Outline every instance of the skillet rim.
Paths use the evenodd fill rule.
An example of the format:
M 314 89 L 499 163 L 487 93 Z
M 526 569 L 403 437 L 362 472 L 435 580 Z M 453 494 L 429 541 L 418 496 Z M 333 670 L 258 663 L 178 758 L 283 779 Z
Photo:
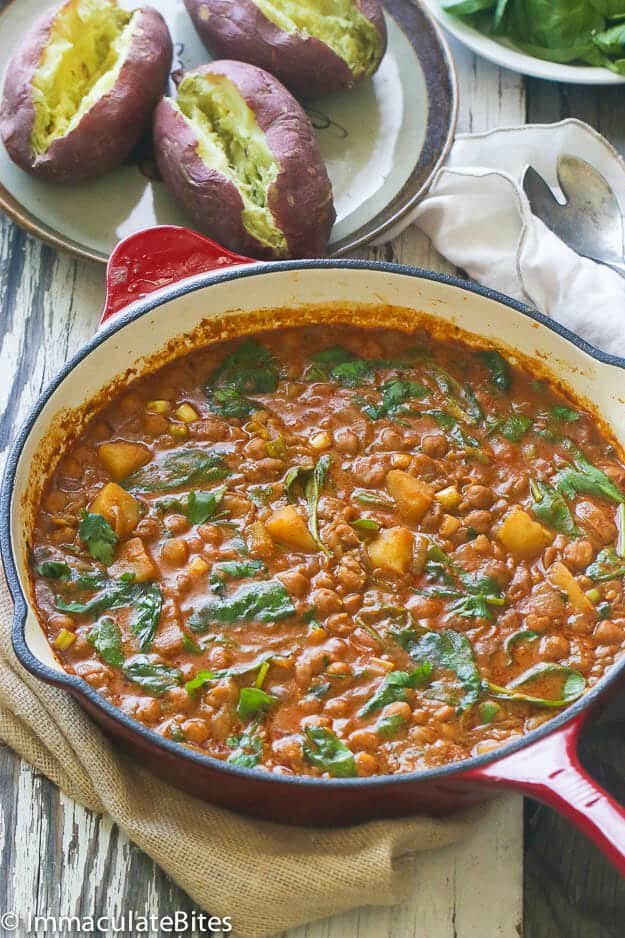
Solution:
M 118 313 L 72 356 L 51 381 L 30 409 L 12 445 L 4 472 L 0 494 L 0 550 L 8 586 L 15 604 L 11 633 L 13 648 L 19 661 L 31 674 L 49 684 L 70 691 L 77 699 L 83 698 L 147 745 L 161 749 L 180 762 L 247 780 L 294 788 L 325 789 L 329 787 L 352 790 L 364 787 L 385 788 L 392 785 L 444 781 L 450 778 L 461 780 L 463 775 L 488 765 L 493 766 L 507 757 L 540 741 L 574 720 L 584 720 L 597 703 L 624 676 L 625 659 L 611 667 L 607 675 L 572 705 L 520 739 L 480 756 L 421 771 L 344 779 L 278 775 L 258 769 L 237 766 L 169 740 L 130 717 L 106 700 L 78 676 L 52 669 L 33 654 L 26 642 L 26 624 L 29 606 L 20 583 L 13 552 L 11 532 L 12 499 L 19 461 L 30 433 L 45 406 L 69 374 L 94 351 L 127 326 L 170 301 L 205 288 L 243 278 L 302 270 L 366 270 L 438 283 L 494 301 L 537 322 L 600 363 L 625 370 L 625 359 L 601 351 L 563 326 L 525 304 L 490 288 L 453 276 L 415 267 L 376 261 L 328 258 L 255 264 L 197 275 L 178 282 L 136 301 Z

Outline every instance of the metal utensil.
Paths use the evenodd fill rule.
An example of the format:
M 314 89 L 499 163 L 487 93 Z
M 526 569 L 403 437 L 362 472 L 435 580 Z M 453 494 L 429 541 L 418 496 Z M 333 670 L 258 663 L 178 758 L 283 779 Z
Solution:
M 532 212 L 546 224 L 558 237 L 579 254 L 610 267 L 625 278 L 625 271 L 623 217 L 613 191 L 603 176 L 586 161 L 568 154 L 559 155 L 557 163 L 557 179 L 567 202 L 562 203 L 557 200 L 552 190 L 539 173 L 530 166 L 526 169 L 523 180 L 523 188 L 529 200 Z

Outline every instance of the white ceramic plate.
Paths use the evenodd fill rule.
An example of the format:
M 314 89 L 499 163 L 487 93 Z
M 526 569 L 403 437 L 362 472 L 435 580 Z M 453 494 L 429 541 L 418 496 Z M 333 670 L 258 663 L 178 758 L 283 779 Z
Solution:
M 433 20 L 408 0 L 389 0 L 386 4 L 390 47 L 375 78 L 348 92 L 341 92 L 310 103 L 306 108 L 315 126 L 334 189 L 337 218 L 329 250 L 336 256 L 382 236 L 388 231 L 397 232 L 424 191 L 451 144 L 456 121 L 456 81 L 446 44 Z M 155 181 L 152 159 L 136 160 L 99 179 L 71 186 L 54 184 L 33 179 L 12 163 L 0 142 L 0 206 L 19 223 L 43 239 L 85 257 L 105 262 L 117 241 L 141 229 L 162 224 L 190 224 L 160 181 Z M 181 0 L 149 0 L 167 19 L 175 49 L 173 67 L 191 68 L 211 58 L 199 40 Z M 13 0 L 0 17 L 0 63 L 6 63 L 20 38 L 36 18 L 53 5 L 47 0 Z M 138 0 L 120 0 L 122 6 L 138 6 Z
M 621 76 L 605 68 L 578 65 L 560 64 L 539 59 L 522 52 L 506 39 L 496 40 L 484 35 L 459 18 L 451 16 L 443 11 L 441 0 L 420 0 L 423 4 L 445 29 L 473 52 L 502 67 L 530 76 L 558 82 L 592 85 L 614 85 L 625 84 L 625 76 Z

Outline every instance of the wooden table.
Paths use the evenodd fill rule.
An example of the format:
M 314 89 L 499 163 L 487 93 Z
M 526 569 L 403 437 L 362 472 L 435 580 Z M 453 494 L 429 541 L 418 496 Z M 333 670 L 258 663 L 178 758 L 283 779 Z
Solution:
M 431 855 L 419 862 L 414 896 L 408 905 L 391 910 L 367 909 L 289 933 L 289 938 L 515 938 L 620 938 L 625 932 L 625 886 L 595 849 L 550 810 L 527 803 L 523 841 L 522 800 L 513 797 L 499 806 L 486 825 L 458 849 Z M 42 915 L 118 914 L 131 909 L 165 915 L 176 909 L 192 910 L 190 900 L 108 821 L 81 809 L 6 748 L 0 749 L 0 912 L 15 909 Z M 103 268 L 75 260 L 35 241 L 0 215 L 0 404 L 5 417 L 0 427 L 0 449 L 2 457 L 26 411 L 47 381 L 95 328 L 103 296 Z M 525 79 L 480 60 L 453 43 L 461 88 L 460 132 L 485 130 L 504 124 L 553 121 L 570 116 L 582 118 L 599 130 L 624 153 L 625 149 L 625 91 L 621 88 L 589 89 Z M 584 739 L 584 758 L 606 786 L 625 803 L 625 700 L 616 702 Z M 450 270 L 418 231 L 411 230 L 393 243 L 363 255 L 445 270 Z

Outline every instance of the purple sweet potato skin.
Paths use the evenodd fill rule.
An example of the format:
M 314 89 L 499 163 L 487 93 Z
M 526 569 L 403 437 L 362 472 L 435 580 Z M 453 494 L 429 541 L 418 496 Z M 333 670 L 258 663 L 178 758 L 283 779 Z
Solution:
M 146 7 L 138 11 L 131 45 L 114 86 L 94 104 L 71 133 L 55 140 L 44 154 L 34 155 L 31 145 L 31 136 L 35 117 L 31 81 L 51 32 L 58 9 L 40 19 L 26 36 L 8 66 L 0 109 L 0 134 L 11 159 L 24 170 L 34 176 L 53 182 L 73 182 L 103 175 L 120 164 L 137 144 L 145 131 L 155 105 L 164 90 L 172 59 L 172 44 L 169 31 L 161 15 L 154 8 Z
M 347 63 L 320 39 L 283 31 L 264 16 L 253 0 L 237 0 L 236 4 L 229 0 L 183 0 L 202 42 L 218 58 L 236 59 L 256 65 L 273 74 L 298 97 L 308 98 L 354 86 L 355 79 Z M 382 57 L 386 49 L 387 32 L 380 0 L 357 0 L 361 13 L 374 24 L 382 39 Z
M 324 256 L 327 251 L 327 242 L 336 217 L 331 186 L 312 125 L 301 106 L 275 77 L 260 69 L 245 63 L 225 60 L 197 68 L 194 73 L 223 75 L 233 83 L 253 113 L 280 168 L 277 178 L 268 189 L 268 204 L 277 225 L 285 234 L 289 256 L 299 258 Z M 198 228 L 226 247 L 245 255 L 266 260 L 276 259 L 276 253 L 250 234 L 245 228 L 241 217 L 243 202 L 236 185 L 222 174 L 206 166 L 197 151 L 197 138 L 190 125 L 169 99 L 163 98 L 156 109 L 154 123 L 155 154 L 160 173 L 167 186 Z

